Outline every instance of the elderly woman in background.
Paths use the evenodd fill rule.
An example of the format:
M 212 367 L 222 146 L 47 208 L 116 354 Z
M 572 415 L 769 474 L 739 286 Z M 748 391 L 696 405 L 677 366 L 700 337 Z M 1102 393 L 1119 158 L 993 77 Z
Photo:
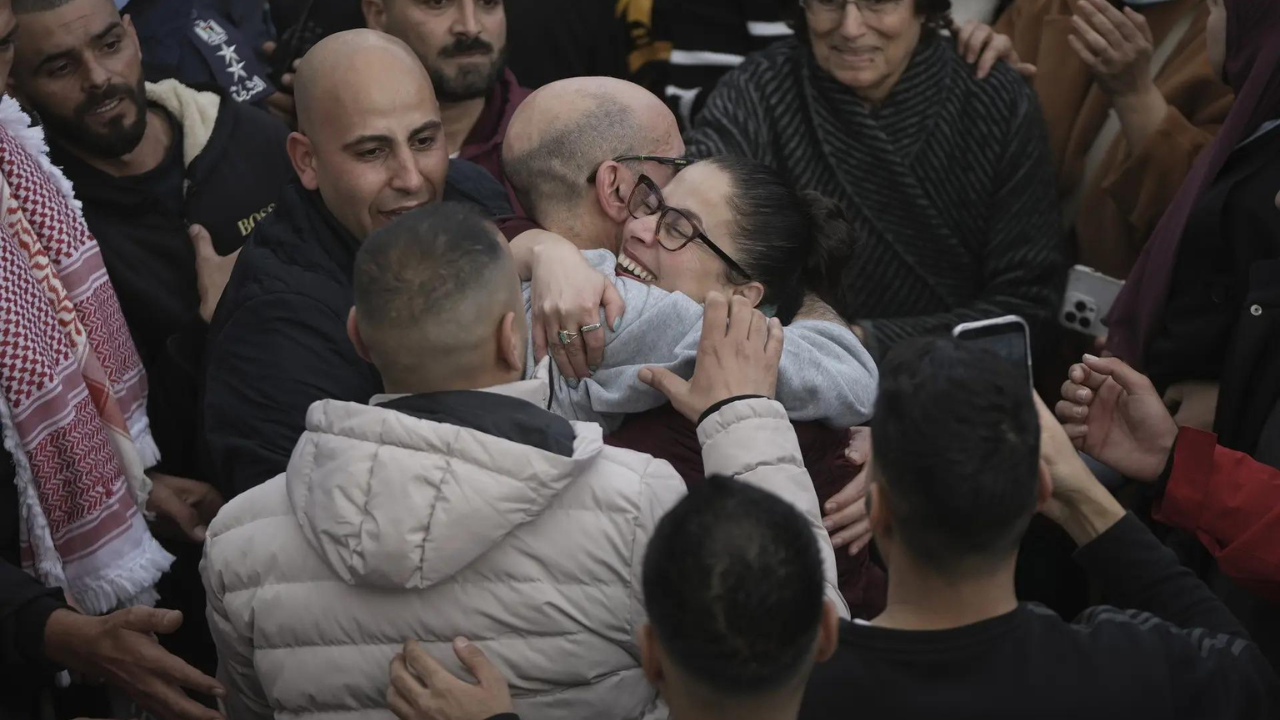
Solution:
M 852 325 L 874 355 L 881 356 L 896 342 L 917 335 L 946 332 L 958 323 L 1010 314 L 1021 315 L 1032 323 L 1049 321 L 1055 313 L 1065 269 L 1065 245 L 1045 127 L 1034 92 L 1012 67 L 1002 64 L 981 81 L 940 30 L 947 22 L 950 0 L 803 0 L 795 10 L 796 37 L 755 55 L 721 81 L 685 142 L 695 158 L 725 153 L 749 156 L 777 168 L 798 188 L 819 192 L 844 206 L 853 228 L 849 242 L 858 242 L 857 263 L 834 275 L 824 297 Z

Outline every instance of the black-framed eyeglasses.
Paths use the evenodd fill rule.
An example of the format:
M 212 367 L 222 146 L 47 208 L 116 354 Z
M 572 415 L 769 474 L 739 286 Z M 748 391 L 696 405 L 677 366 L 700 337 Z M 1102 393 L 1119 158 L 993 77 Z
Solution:
M 678 171 L 694 163 L 696 161 L 691 159 L 652 155 L 623 155 L 612 158 L 612 161 L 620 163 L 629 161 L 654 162 L 666 166 L 673 167 Z M 587 184 L 594 184 L 597 178 L 598 172 L 598 166 L 597 169 L 592 171 L 587 179 Z
M 633 218 L 640 219 L 658 214 L 655 232 L 659 245 L 665 249 L 674 252 L 682 249 L 694 240 L 700 240 L 732 270 L 747 280 L 751 279 L 749 274 L 735 261 L 712 241 L 684 211 L 666 204 L 656 183 L 643 173 L 639 178 L 628 199 L 628 212 Z
M 849 4 L 856 5 L 861 13 L 877 15 L 886 13 L 902 4 L 902 0 L 799 0 L 799 5 L 806 11 L 818 18 L 825 21 L 831 21 L 843 16 L 846 8 Z

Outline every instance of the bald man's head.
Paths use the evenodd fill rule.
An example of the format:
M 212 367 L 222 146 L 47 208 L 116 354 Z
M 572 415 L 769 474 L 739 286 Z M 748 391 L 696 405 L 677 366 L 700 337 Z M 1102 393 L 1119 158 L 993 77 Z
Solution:
M 584 77 L 558 81 L 540 88 L 522 103 L 510 121 L 504 142 L 503 159 L 505 173 L 525 210 L 543 226 L 561 232 L 581 218 L 583 212 L 593 212 L 620 226 L 625 219 L 625 199 L 642 172 L 664 185 L 675 172 L 669 167 L 646 161 L 630 161 L 621 166 L 611 158 L 628 155 L 682 156 L 684 147 L 674 115 L 660 99 L 638 85 L 614 78 Z
M 405 43 L 383 33 L 363 29 L 338 33 L 325 38 L 305 55 L 296 74 L 295 87 L 299 132 L 289 136 L 289 152 L 303 185 L 320 193 L 327 207 L 350 232 L 362 239 L 404 212 L 441 198 L 449 161 L 437 101 L 427 72 Z

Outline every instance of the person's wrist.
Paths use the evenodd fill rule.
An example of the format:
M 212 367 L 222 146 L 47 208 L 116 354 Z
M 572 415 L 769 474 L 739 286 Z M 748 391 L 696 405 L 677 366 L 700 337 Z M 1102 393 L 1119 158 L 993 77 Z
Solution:
M 1163 431 L 1143 454 L 1146 460 L 1143 464 L 1143 472 L 1134 476 L 1135 480 L 1148 483 L 1157 481 L 1165 472 L 1172 460 L 1173 451 L 1176 443 L 1178 432 L 1176 425 Z
M 701 411 L 696 418 L 690 418 L 696 425 L 700 425 L 708 418 L 725 407 L 736 402 L 753 399 L 767 399 L 766 396 L 759 394 L 740 394 L 727 397 L 712 403 Z
M 1152 121 L 1161 118 L 1169 105 L 1158 88 L 1148 77 L 1143 82 L 1128 91 L 1113 93 L 1112 98 L 1112 104 L 1120 118 L 1124 120 L 1140 116 Z
M 1090 477 L 1091 483 L 1082 483 L 1076 488 L 1055 496 L 1062 509 L 1053 518 L 1072 538 L 1081 547 L 1095 539 L 1121 519 L 1126 511 L 1113 496 L 1095 479 Z
M 91 648 L 100 635 L 97 618 L 84 615 L 71 609 L 60 609 L 51 613 L 44 628 L 44 652 L 48 660 L 60 666 L 77 670 L 84 670 L 82 658 L 91 653 Z

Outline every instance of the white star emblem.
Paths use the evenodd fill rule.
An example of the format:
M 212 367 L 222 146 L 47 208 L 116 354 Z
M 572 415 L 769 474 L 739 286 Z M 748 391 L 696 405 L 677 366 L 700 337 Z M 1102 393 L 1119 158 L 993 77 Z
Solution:
M 242 77 L 247 78 L 247 74 L 243 69 L 245 62 L 241 61 L 242 62 L 232 62 L 228 64 L 228 70 L 232 75 L 232 80 L 233 82 Z
M 240 60 L 236 52 L 236 45 L 227 46 L 224 42 L 219 50 L 216 54 L 227 62 L 229 65 Z

